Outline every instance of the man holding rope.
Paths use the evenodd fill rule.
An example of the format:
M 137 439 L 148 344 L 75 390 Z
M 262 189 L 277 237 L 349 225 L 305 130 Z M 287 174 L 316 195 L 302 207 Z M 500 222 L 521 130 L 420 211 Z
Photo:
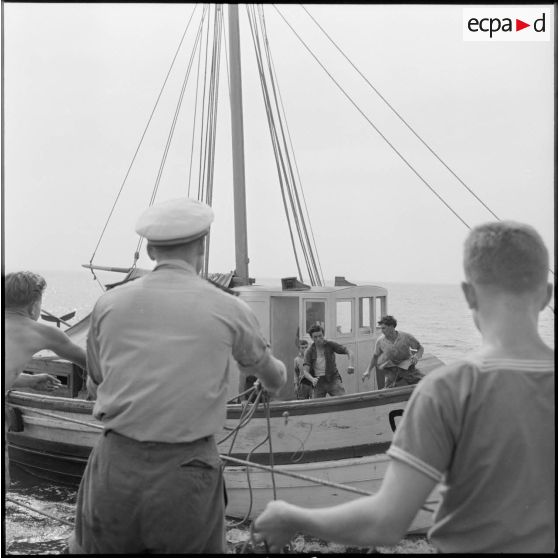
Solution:
M 243 374 L 256 376 L 267 391 L 276 392 L 286 381 L 286 367 L 272 355 L 254 314 L 245 302 L 217 288 L 199 276 L 204 260 L 206 237 L 213 219 L 213 210 L 205 204 L 192 199 L 180 198 L 149 207 L 139 218 L 135 230 L 148 240 L 147 253 L 157 262 L 154 270 L 146 276 L 108 291 L 97 302 L 93 310 L 87 343 L 88 389 L 97 398 L 93 413 L 106 427 L 89 459 L 78 493 L 75 534 L 70 543 L 70 552 L 117 554 L 165 553 L 184 554 L 225 552 L 224 488 L 222 466 L 214 436 L 224 427 L 230 360 L 233 356 Z
M 555 502 L 554 351 L 545 344 L 538 333 L 538 317 L 552 296 L 553 286 L 547 283 L 549 264 L 548 252 L 540 236 L 532 227 L 509 221 L 482 224 L 471 231 L 465 243 L 463 292 L 483 341 L 480 349 L 466 358 L 431 372 L 415 387 L 388 453 L 392 459 L 378 493 L 343 504 L 322 509 L 307 509 L 279 501 L 271 502 L 255 522 L 255 539 L 266 541 L 271 552 L 279 552 L 298 531 L 342 544 L 364 546 L 394 545 L 405 535 L 415 516 L 438 482 L 443 484 L 442 499 L 428 536 L 440 553 L 555 553 Z

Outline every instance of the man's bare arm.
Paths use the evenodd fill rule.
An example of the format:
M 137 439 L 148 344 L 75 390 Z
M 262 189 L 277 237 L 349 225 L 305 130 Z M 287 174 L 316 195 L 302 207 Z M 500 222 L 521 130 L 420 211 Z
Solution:
M 31 388 L 43 391 L 53 391 L 59 388 L 61 384 L 60 380 L 54 376 L 45 373 L 39 374 L 20 373 L 12 384 L 11 388 Z
M 378 358 L 379 354 L 373 354 L 371 361 L 369 365 L 363 374 L 362 378 L 363 380 L 369 377 L 371 372 L 375 367 L 377 363 Z
M 254 523 L 256 539 L 268 541 L 270 552 L 278 552 L 299 532 L 341 544 L 363 546 L 394 545 L 405 535 L 415 516 L 435 486 L 436 481 L 403 462 L 395 460 L 390 463 L 378 494 L 357 499 L 347 503 L 320 509 L 312 509 L 295 506 L 283 501 L 271 501 L 263 512 Z
M 76 344 L 61 330 L 48 326 L 43 326 L 42 333 L 45 338 L 45 348 L 51 350 L 61 357 L 71 361 L 85 370 L 86 365 L 86 355 L 85 350 L 80 347 Z

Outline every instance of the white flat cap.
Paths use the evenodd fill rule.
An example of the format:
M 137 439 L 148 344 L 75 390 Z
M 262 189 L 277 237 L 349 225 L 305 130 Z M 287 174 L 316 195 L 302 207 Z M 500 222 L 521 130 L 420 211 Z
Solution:
M 151 206 L 143 212 L 136 224 L 135 230 L 139 235 L 145 237 L 152 245 L 172 245 L 190 242 L 207 234 L 214 219 L 214 213 L 211 207 L 204 203 L 190 198 L 176 198 Z

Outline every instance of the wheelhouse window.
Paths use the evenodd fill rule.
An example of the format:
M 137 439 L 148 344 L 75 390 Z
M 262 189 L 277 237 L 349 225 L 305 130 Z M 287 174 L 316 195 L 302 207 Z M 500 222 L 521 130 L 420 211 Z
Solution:
M 351 300 L 340 300 L 336 302 L 336 335 L 344 335 L 351 334 L 353 330 L 352 323 L 353 325 L 353 306 Z
M 373 297 L 359 297 L 359 334 L 370 334 L 373 330 Z
M 326 304 L 325 301 L 317 300 L 306 300 L 305 305 L 305 332 L 307 333 L 313 325 L 319 325 L 325 330 L 325 308 Z

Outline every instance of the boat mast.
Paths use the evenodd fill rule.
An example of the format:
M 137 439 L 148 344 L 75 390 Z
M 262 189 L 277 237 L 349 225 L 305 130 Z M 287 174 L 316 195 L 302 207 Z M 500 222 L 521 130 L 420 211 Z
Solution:
M 230 88 L 232 148 L 235 231 L 236 276 L 235 285 L 245 285 L 249 283 L 248 261 L 246 204 L 245 183 L 244 150 L 241 72 L 238 8 L 238 4 L 228 4 L 229 28 L 230 72 Z

